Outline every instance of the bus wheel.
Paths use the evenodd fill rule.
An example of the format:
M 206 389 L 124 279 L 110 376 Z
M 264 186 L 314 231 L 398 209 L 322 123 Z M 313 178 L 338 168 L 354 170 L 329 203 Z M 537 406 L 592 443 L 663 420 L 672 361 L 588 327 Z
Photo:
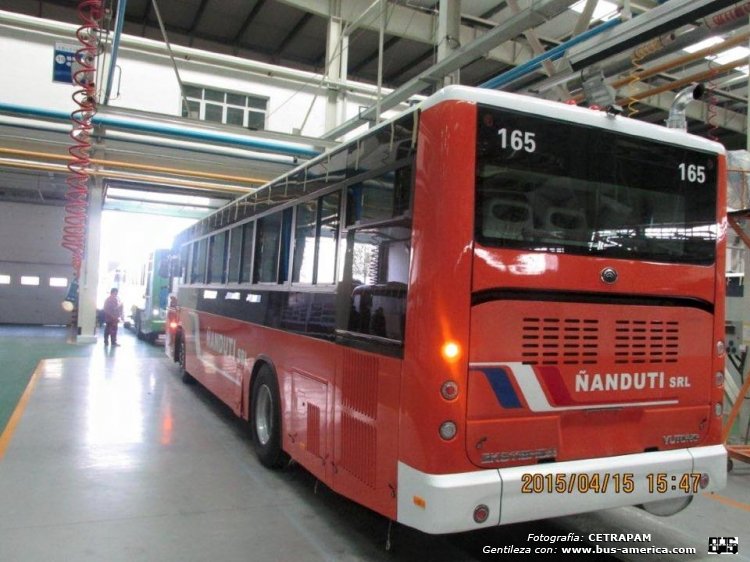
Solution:
M 186 384 L 193 384 L 196 380 L 186 371 L 186 347 L 183 339 L 179 338 L 177 341 L 177 354 L 179 367 L 179 371 L 181 376 L 181 380 Z
M 140 313 L 139 311 L 136 311 L 134 320 L 135 328 L 135 332 L 138 340 L 143 340 L 142 323 Z
M 289 457 L 282 449 L 281 409 L 277 379 L 272 369 L 265 364 L 259 371 L 252 388 L 251 428 L 256 453 L 261 463 L 268 468 L 279 468 L 288 463 Z

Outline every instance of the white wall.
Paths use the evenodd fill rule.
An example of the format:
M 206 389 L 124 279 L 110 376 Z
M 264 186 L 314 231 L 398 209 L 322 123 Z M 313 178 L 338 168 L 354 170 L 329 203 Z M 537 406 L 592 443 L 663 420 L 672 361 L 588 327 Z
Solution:
M 240 93 L 263 96 L 269 99 L 266 129 L 290 134 L 301 127 L 309 110 L 309 116 L 301 133 L 316 138 L 324 133 L 327 89 L 321 87 L 322 75 L 299 72 L 300 79 L 295 80 L 268 75 L 273 73 L 237 68 L 242 65 L 241 59 L 226 57 L 226 64 L 200 62 L 182 57 L 176 59 L 182 82 Z M 71 44 L 77 43 L 70 26 L 70 33 L 63 34 L 16 28 L 5 24 L 0 24 L 0 52 L 14 55 L 0 57 L 0 102 L 27 106 L 35 108 L 71 111 L 75 108 L 70 97 L 73 91 L 73 86 L 52 82 L 53 52 L 56 41 Z M 170 59 L 158 42 L 147 41 L 149 49 L 164 53 L 146 52 L 131 44 L 146 41 L 130 37 L 120 49 L 117 61 L 122 73 L 116 72 L 111 102 L 113 106 L 177 116 L 181 114 L 181 102 L 179 88 Z M 374 96 L 349 91 L 344 112 L 347 118 L 357 115 L 360 107 L 374 104 Z M 105 82 L 107 58 L 97 60 L 103 71 L 98 79 L 102 86 Z

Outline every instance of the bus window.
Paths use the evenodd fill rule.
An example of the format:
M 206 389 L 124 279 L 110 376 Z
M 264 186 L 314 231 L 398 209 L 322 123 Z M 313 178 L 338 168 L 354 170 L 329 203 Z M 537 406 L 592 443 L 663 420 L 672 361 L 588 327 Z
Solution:
M 411 185 L 411 167 L 407 166 L 390 172 L 381 176 L 348 187 L 347 212 L 347 225 L 360 224 L 385 220 L 403 215 L 409 208 Z
M 191 270 L 190 283 L 201 283 L 205 282 L 206 264 L 206 259 L 207 239 L 203 238 L 193 245 L 193 255 L 191 265 Z
M 320 226 L 318 248 L 316 284 L 330 284 L 334 283 L 336 264 L 336 254 L 339 230 L 340 193 L 336 192 L 322 197 L 320 201 Z
M 281 236 L 282 214 L 277 212 L 258 219 L 257 224 L 258 233 L 255 245 L 255 261 L 256 265 L 253 277 L 253 282 L 268 283 L 275 283 L 278 279 L 279 255 Z
M 190 245 L 183 245 L 180 251 L 180 268 L 179 276 L 181 277 L 182 283 L 188 283 L 188 273 L 190 250 Z
M 242 257 L 243 228 L 242 226 L 238 226 L 231 229 L 230 234 L 229 248 L 228 265 L 228 273 L 227 282 L 231 283 L 235 283 L 239 281 L 239 277 Z
M 240 283 L 250 283 L 252 278 L 251 274 L 253 265 L 253 254 L 254 242 L 255 222 L 250 222 L 242 225 L 242 247 L 241 270 Z
M 410 229 L 399 225 L 379 228 L 350 231 L 348 237 L 351 245 L 352 257 L 346 262 L 351 264 L 351 270 L 346 274 L 351 276 L 353 288 L 347 325 L 347 331 L 390 339 L 403 342 L 410 249 Z
M 317 212 L 318 200 L 303 203 L 297 206 L 297 213 L 295 229 L 295 240 L 293 264 L 292 279 L 293 283 L 304 283 L 309 284 L 313 283 L 313 279 L 317 224 Z
M 209 245 L 209 258 L 208 283 L 222 283 L 226 280 L 224 278 L 226 263 L 226 250 L 227 232 L 224 231 L 211 237 Z

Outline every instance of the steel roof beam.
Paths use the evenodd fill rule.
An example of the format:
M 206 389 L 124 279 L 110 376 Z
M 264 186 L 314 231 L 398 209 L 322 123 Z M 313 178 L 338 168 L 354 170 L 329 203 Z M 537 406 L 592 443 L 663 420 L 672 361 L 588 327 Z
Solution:
M 437 15 L 395 4 L 389 4 L 389 22 L 385 32 L 388 36 L 397 37 L 431 45 L 435 45 L 435 31 L 438 27 L 438 19 Z M 531 49 L 523 42 L 516 42 L 514 36 L 506 39 L 503 45 L 499 43 L 491 50 L 483 54 L 486 58 L 500 62 L 505 65 L 518 63 L 519 58 L 525 60 L 532 57 Z M 360 19 L 360 15 L 372 5 L 372 0 L 347 0 L 341 7 L 341 18 L 348 22 L 359 21 L 357 27 L 375 32 L 379 32 L 379 18 Z M 325 18 L 332 16 L 328 0 L 276 0 L 279 2 Z M 474 26 L 461 25 L 459 41 L 463 46 L 477 39 L 478 31 Z M 528 10 L 532 10 L 534 4 L 547 4 L 536 0 Z M 471 21 L 471 18 L 462 18 L 463 21 Z M 505 25 L 504 21 L 498 25 Z M 575 3 L 571 1 L 568 5 Z
M 464 45 L 449 56 L 413 78 L 384 98 L 379 105 L 381 112 L 391 108 L 425 89 L 434 85 L 443 77 L 460 68 L 493 49 L 494 47 L 515 37 L 532 27 L 537 26 L 567 9 L 576 0 L 540 0 L 531 7 L 525 9 L 479 37 L 474 41 Z M 358 116 L 327 132 L 321 137 L 329 140 L 338 138 L 368 121 L 375 119 L 376 107 L 370 107 Z

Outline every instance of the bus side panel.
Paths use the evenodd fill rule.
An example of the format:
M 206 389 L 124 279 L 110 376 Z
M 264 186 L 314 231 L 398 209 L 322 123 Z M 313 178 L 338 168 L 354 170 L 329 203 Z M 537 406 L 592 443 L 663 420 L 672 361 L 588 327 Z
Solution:
M 398 401 L 401 360 L 358 351 L 329 342 L 182 308 L 182 322 L 186 337 L 186 365 L 189 373 L 240 416 L 248 420 L 252 401 L 251 374 L 257 361 L 267 361 L 275 368 L 280 388 L 284 450 L 314 475 L 339 493 L 391 518 L 396 516 L 395 488 L 398 441 Z
M 340 347 L 336 381 L 334 441 L 333 486 L 336 491 L 392 519 L 396 518 L 396 500 L 395 495 L 397 474 L 399 389 L 402 360 L 360 351 L 346 347 Z
M 475 148 L 476 140 L 476 105 L 467 102 L 448 101 L 427 109 L 420 114 L 413 212 L 412 258 L 407 309 L 404 366 L 402 381 L 399 460 L 412 467 L 433 474 L 457 473 L 472 469 L 463 446 L 465 439 L 463 422 L 466 407 L 473 237 Z M 448 379 L 458 383 L 458 396 L 451 401 L 441 398 L 441 386 Z M 446 441 L 439 436 L 440 425 L 450 420 L 459 426 L 456 436 Z M 445 360 L 440 351 L 448 341 L 458 345 L 458 357 Z
M 186 369 L 188 373 L 226 404 L 237 414 L 241 412 L 242 394 L 242 383 L 246 369 L 242 346 L 237 344 L 240 338 L 244 339 L 249 335 L 244 323 L 210 314 L 197 312 L 183 307 L 181 311 L 181 322 L 184 334 L 186 350 Z

